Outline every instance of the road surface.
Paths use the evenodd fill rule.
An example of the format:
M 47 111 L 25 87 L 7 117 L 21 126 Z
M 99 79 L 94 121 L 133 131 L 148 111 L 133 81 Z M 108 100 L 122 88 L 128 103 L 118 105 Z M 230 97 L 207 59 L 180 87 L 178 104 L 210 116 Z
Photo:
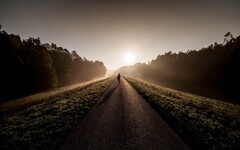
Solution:
M 183 142 L 162 119 L 150 106 L 133 88 L 127 81 L 121 78 L 120 83 L 116 80 L 91 110 L 87 116 L 85 116 L 78 126 L 73 131 L 66 141 L 59 149 L 64 150 L 62 149 L 76 150 L 74 149 L 95 150 L 101 150 L 174 150 L 189 149 Z

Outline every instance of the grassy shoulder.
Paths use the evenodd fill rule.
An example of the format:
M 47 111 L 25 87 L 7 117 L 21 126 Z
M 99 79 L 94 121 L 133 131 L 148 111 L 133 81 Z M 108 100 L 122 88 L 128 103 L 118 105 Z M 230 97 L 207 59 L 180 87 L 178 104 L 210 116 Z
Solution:
M 83 86 L 83 87 L 72 90 L 68 92 L 51 97 L 47 99 L 43 102 L 21 110 L 17 111 L 13 114 L 1 116 L 0 121 L 0 149 L 55 149 L 59 145 L 70 132 L 73 127 L 78 124 L 81 119 L 85 116 L 92 107 L 107 89 L 113 82 L 114 78 L 112 77 L 107 79 L 94 82 Z
M 182 139 L 193 149 L 240 149 L 239 140 L 240 142 L 240 106 L 207 98 L 162 87 L 140 80 L 131 78 L 125 78 L 137 91 L 141 95 L 161 116 Z
M 94 83 L 99 82 L 106 79 L 103 78 L 101 79 L 99 79 L 82 83 L 66 86 L 59 88 L 53 89 L 48 91 L 35 94 L 27 96 L 17 99 L 12 100 L 5 102 L 0 103 L 0 116 L 18 111 L 25 108 L 41 103 L 45 101 L 48 101 L 52 99 L 56 96 L 58 96 L 66 94 L 74 91 L 79 90 L 88 86 L 91 84 L 96 84 Z

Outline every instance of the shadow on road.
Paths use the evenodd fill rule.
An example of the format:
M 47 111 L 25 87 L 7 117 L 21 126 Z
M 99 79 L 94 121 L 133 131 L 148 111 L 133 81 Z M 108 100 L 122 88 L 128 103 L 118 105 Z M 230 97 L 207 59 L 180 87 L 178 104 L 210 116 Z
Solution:
M 103 96 L 102 101 L 97 105 L 99 106 L 106 102 L 107 102 L 107 101 L 116 89 L 120 84 L 118 83 L 118 84 L 114 86 L 116 87 L 114 87 L 106 93 L 104 97 Z

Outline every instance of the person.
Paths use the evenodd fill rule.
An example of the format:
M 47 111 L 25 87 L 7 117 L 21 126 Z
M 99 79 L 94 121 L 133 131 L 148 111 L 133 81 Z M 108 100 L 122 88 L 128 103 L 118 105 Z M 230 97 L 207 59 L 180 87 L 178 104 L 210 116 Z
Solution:
M 118 83 L 120 83 L 120 79 L 121 77 L 120 72 L 117 76 Z

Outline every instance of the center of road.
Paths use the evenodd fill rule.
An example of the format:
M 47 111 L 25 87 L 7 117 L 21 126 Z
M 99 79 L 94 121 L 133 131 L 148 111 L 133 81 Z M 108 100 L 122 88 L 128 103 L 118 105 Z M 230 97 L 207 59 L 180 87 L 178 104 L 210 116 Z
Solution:
M 189 149 L 183 142 L 162 119 L 156 111 L 151 108 L 151 107 L 135 90 L 124 78 L 121 78 L 120 82 L 115 81 L 100 99 L 96 105 L 91 110 L 87 116 L 85 116 L 78 126 L 74 129 L 64 144 L 58 149 L 62 150 L 66 149 L 71 150 L 79 149 L 90 150 L 138 150 L 165 150 L 174 150 Z

